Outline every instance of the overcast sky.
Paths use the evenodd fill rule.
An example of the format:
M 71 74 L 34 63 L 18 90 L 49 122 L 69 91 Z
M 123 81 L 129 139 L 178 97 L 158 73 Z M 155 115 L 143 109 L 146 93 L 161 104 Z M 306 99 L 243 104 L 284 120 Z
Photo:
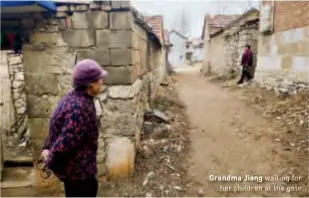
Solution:
M 164 15 L 164 29 L 170 29 L 174 28 L 179 29 L 180 23 L 181 13 L 184 12 L 189 24 L 189 33 L 191 37 L 196 37 L 201 36 L 204 17 L 206 13 L 213 14 L 240 14 L 247 10 L 251 5 L 259 10 L 259 1 L 255 0 L 237 1 L 221 1 L 199 0 L 136 0 L 132 0 L 132 5 L 142 13 L 146 15 Z

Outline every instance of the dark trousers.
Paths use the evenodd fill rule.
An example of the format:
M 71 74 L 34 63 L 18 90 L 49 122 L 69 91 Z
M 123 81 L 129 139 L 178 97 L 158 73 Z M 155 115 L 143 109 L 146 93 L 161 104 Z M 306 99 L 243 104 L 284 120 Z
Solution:
M 240 84 L 244 82 L 244 81 L 246 77 L 248 81 L 252 79 L 252 77 L 248 69 L 248 67 L 244 66 L 242 72 L 241 78 L 238 82 L 238 84 Z
M 96 197 L 98 188 L 98 183 L 96 178 L 90 178 L 92 179 L 80 180 L 66 180 L 64 181 L 65 193 L 66 197 Z

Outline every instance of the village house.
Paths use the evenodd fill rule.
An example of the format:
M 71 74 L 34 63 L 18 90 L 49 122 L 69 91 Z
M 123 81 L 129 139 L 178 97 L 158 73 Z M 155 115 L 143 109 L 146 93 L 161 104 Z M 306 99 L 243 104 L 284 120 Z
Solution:
M 261 5 L 260 24 L 260 31 L 258 47 L 258 56 L 256 73 L 255 77 L 256 81 L 270 89 L 274 87 L 276 91 L 294 93 L 299 89 L 303 87 L 308 83 L 309 53 L 309 3 L 306 1 L 263 1 Z
M 240 74 L 241 64 L 240 66 L 241 57 L 246 45 L 249 44 L 255 57 L 257 53 L 257 43 L 259 20 L 259 11 L 255 9 L 251 9 L 241 15 L 216 15 L 211 18 L 208 14 L 205 18 L 202 36 L 204 40 L 204 59 L 202 69 L 203 74 L 212 73 L 222 77 L 235 77 Z M 256 66 L 256 58 L 254 58 L 254 67 Z M 254 69 L 251 71 L 254 75 Z
M 169 58 L 169 62 L 170 62 L 172 67 L 182 67 L 186 65 L 186 53 L 187 40 L 188 38 L 184 35 L 178 31 L 173 29 L 169 32 L 169 36 L 170 40 L 173 45 L 173 46 L 170 51 Z
M 1 34 L 11 38 L 19 34 L 23 37 L 22 52 L 18 54 L 13 53 L 10 41 L 1 46 L 1 114 L 2 148 L 4 160 L 21 159 L 25 162 L 35 163 L 39 156 L 45 139 L 48 133 L 48 126 L 50 117 L 61 97 L 72 88 L 71 73 L 76 61 L 87 58 L 94 59 L 110 73 L 105 81 L 105 89 L 95 102 L 98 116 L 104 124 L 99 133 L 98 164 L 99 178 L 106 176 L 110 178 L 115 178 L 132 174 L 136 149 L 139 143 L 142 128 L 144 112 L 150 109 L 152 101 L 156 94 L 157 87 L 165 74 L 166 69 L 164 54 L 162 47 L 164 42 L 163 29 L 159 36 L 145 21 L 144 17 L 132 7 L 129 1 L 117 1 L 73 2 L 32 1 L 20 2 L 1 2 Z M 26 124 L 28 127 L 22 131 L 14 130 L 16 125 Z M 37 176 L 36 185 L 46 185 Z

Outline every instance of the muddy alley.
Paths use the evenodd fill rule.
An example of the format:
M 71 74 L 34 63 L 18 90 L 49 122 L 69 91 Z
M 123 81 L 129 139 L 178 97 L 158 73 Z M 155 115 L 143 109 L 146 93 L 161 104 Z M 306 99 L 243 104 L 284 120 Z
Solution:
M 292 167 L 287 162 L 287 158 L 274 152 L 280 148 L 280 144 L 273 139 L 281 132 L 260 114 L 245 102 L 246 98 L 239 92 L 232 92 L 225 89 L 219 84 L 214 83 L 210 80 L 201 76 L 198 71 L 183 71 L 177 74 L 177 87 L 180 94 L 180 98 L 187 107 L 187 113 L 193 128 L 189 131 L 189 136 L 192 144 L 189 153 L 189 164 L 188 175 L 194 182 L 188 192 L 188 196 L 194 196 L 200 193 L 205 196 L 288 196 L 294 193 L 297 195 L 306 195 L 306 188 L 296 181 L 291 181 L 291 176 L 288 172 Z M 276 181 L 265 181 L 265 177 L 276 176 L 286 176 L 290 181 L 284 181 L 284 179 L 273 179 Z M 246 175 L 253 176 L 251 181 L 245 181 Z M 294 175 L 294 177 L 305 179 L 303 175 Z M 280 190 L 276 189 L 278 186 L 283 188 Z M 270 185 L 272 189 L 266 190 Z

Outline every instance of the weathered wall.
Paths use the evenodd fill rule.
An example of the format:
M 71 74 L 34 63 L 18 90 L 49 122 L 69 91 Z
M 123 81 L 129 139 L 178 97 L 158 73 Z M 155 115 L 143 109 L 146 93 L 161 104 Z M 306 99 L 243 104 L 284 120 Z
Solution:
M 308 12 L 309 6 L 309 2 L 283 2 L 277 1 L 275 3 L 274 16 L 274 32 L 271 34 L 260 34 L 258 46 L 258 63 L 256 71 L 256 80 L 263 86 L 265 86 L 270 89 L 274 88 L 277 91 L 282 92 L 295 93 L 302 88 L 308 83 L 309 55 L 309 17 Z M 262 6 L 265 5 L 269 2 L 263 2 Z
M 256 67 L 256 60 L 258 37 L 258 17 L 259 13 L 257 11 L 249 12 L 248 15 L 240 19 L 232 24 L 228 27 L 222 32 L 210 37 L 210 42 L 205 40 L 206 44 L 205 45 L 206 50 L 209 53 L 205 54 L 205 59 L 203 65 L 203 72 L 210 72 L 223 77 L 235 77 L 240 75 L 241 63 L 241 58 L 245 48 L 246 44 L 250 44 L 254 57 L 253 66 Z M 255 72 L 252 70 L 252 74 Z
M 223 34 L 220 34 L 216 36 L 211 38 L 209 47 L 209 51 L 208 56 L 210 57 L 209 59 L 209 63 L 208 67 L 210 67 L 211 68 L 207 70 L 212 72 L 210 73 L 214 73 L 220 76 L 222 76 L 226 73 L 228 72 L 226 67 L 225 66 L 224 49 L 225 39 Z
M 269 87 L 274 87 L 284 92 L 293 92 L 302 87 L 304 83 L 308 83 L 309 55 L 309 26 L 306 27 L 288 30 L 274 33 L 270 35 L 260 35 L 259 38 L 258 52 L 259 50 L 258 59 L 258 63 L 256 71 L 256 80 L 262 84 Z M 292 85 L 296 83 L 300 85 Z
M 31 150 L 28 143 L 29 137 L 29 133 L 27 133 L 27 125 L 26 104 L 26 100 L 24 79 L 23 66 L 22 55 L 15 54 L 11 51 L 1 51 L 2 71 L 3 79 L 1 83 L 2 87 L 3 109 L 2 120 L 1 124 L 3 128 L 2 139 L 3 137 L 4 160 L 18 160 L 22 158 L 29 157 L 27 159 L 31 160 Z
M 185 52 L 186 40 L 181 37 L 175 33 L 173 32 L 171 33 L 170 34 L 170 41 L 173 45 L 171 48 L 169 55 L 169 60 L 171 64 L 172 67 L 181 67 L 185 66 Z
M 210 41 L 209 28 L 207 20 L 206 20 L 204 28 L 204 36 L 203 34 L 204 39 L 203 52 L 203 61 L 201 71 L 203 75 L 211 73 L 210 68 L 211 70 L 210 63 Z
M 0 104 L 1 112 L 1 135 L 7 134 L 10 132 L 10 128 L 13 124 L 15 121 L 15 113 L 13 103 L 11 88 L 11 83 L 9 70 L 8 61 L 8 55 L 9 51 L 1 51 L 1 62 L 0 68 L 1 92 L 1 106 Z
M 12 136 L 14 137 L 14 134 L 11 133 L 11 126 L 14 124 L 15 120 L 15 111 L 13 103 L 13 101 L 11 89 L 11 83 L 9 70 L 8 59 L 8 54 L 12 52 L 8 51 L 1 51 L 1 62 L 0 69 L 1 91 L 1 106 L 0 104 L 1 112 L 1 129 L 0 127 L 1 133 L 1 138 L 4 140 L 2 141 L 4 145 L 2 145 L 3 150 L 9 150 L 9 148 L 14 145 L 10 145 L 10 141 Z M 9 154 L 11 152 L 7 152 L 3 151 L 3 153 L 7 153 Z
M 106 87 L 96 102 L 97 107 L 102 105 L 102 109 L 98 108 L 98 116 L 101 116 L 101 127 L 99 137 L 98 157 L 97 155 L 99 176 L 107 175 L 112 178 L 129 175 L 133 173 L 135 150 L 140 138 L 144 112 L 149 108 L 149 103 L 154 96 L 158 81 L 161 77 L 162 70 L 160 66 L 161 48 L 149 40 L 148 34 L 145 29 L 136 21 L 132 11 L 130 11 L 128 2 L 112 2 L 107 6 L 108 2 L 102 2 L 90 6 L 86 5 L 74 7 L 73 15 L 67 16 L 66 12 L 73 6 L 61 6 L 57 14 L 58 18 L 54 20 L 46 20 L 32 33 L 30 44 L 24 47 L 25 74 L 27 97 L 27 109 L 29 117 L 29 125 L 35 159 L 39 154 L 48 131 L 48 125 L 50 117 L 60 99 L 71 87 L 71 72 L 76 60 L 88 58 L 94 59 L 110 73 L 105 80 Z

